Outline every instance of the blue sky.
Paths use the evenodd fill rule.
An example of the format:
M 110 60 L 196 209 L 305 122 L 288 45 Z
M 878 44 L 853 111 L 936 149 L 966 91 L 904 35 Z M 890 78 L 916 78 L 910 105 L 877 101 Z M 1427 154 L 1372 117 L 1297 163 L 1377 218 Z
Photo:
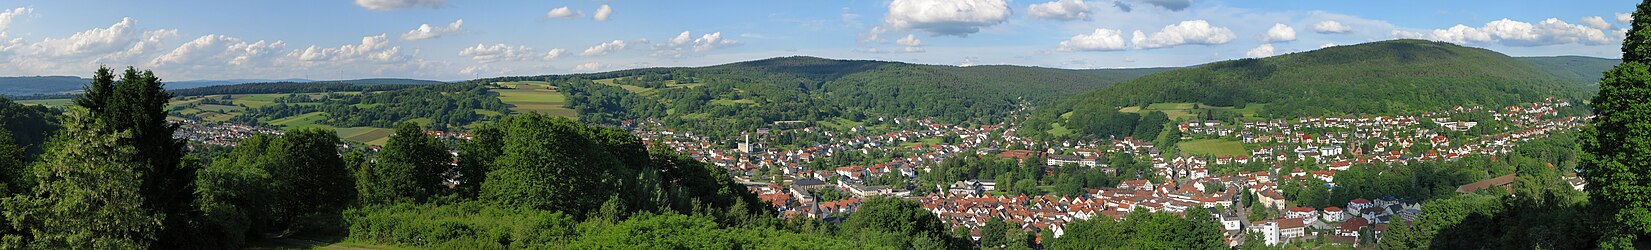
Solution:
M 394 77 L 455 80 L 494 76 L 558 74 L 657 66 L 699 66 L 793 55 L 951 65 L 1009 64 L 1063 68 L 1101 68 L 1183 66 L 1238 58 L 1257 57 L 1396 38 L 1418 38 L 1482 47 L 1517 56 L 1576 55 L 1616 58 L 1632 1 L 1341 1 L 1273 0 L 1239 1 L 1166 0 L 1055 1 L 953 0 L 594 1 L 362 0 L 234 1 L 36 1 L 0 0 L 0 75 L 85 75 L 98 65 L 150 68 L 169 80 L 310 78 L 327 79 Z

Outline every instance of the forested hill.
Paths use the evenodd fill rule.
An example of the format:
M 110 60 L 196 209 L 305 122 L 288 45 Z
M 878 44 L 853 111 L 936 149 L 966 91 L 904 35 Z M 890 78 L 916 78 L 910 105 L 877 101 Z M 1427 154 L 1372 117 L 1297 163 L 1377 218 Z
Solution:
M 1621 59 L 1614 59 L 1579 56 L 1554 56 L 1550 57 L 1520 57 L 1521 60 L 1534 65 L 1538 68 L 1568 81 L 1584 86 L 1594 86 L 1602 77 L 1604 72 L 1621 63 Z
M 1100 105 L 1119 107 L 1171 102 L 1191 102 L 1219 106 L 1270 103 L 1262 112 L 1268 115 L 1319 115 L 1323 114 L 1419 112 L 1461 105 L 1501 106 L 1556 96 L 1576 100 L 1589 95 L 1584 88 L 1523 60 L 1485 49 L 1467 47 L 1446 43 L 1417 40 L 1393 40 L 1335 47 L 1258 59 L 1231 60 L 1162 72 L 1069 98 L 1058 108 L 1068 110 L 1077 105 Z
M 794 56 L 701 67 L 649 68 L 585 74 L 478 79 L 484 82 L 525 81 L 549 81 L 557 84 L 558 91 L 568 95 L 569 107 L 578 110 L 582 121 L 598 123 L 640 118 L 657 118 L 684 123 L 714 120 L 716 124 L 729 128 L 746 129 L 765 125 L 774 121 L 829 121 L 841 118 L 857 121 L 869 117 L 930 117 L 949 122 L 994 122 L 1016 109 L 1020 103 L 1051 104 L 1075 93 L 1098 88 L 1166 69 L 1076 70 L 1018 66 L 983 66 L 963 67 L 862 60 L 838 60 L 812 57 Z

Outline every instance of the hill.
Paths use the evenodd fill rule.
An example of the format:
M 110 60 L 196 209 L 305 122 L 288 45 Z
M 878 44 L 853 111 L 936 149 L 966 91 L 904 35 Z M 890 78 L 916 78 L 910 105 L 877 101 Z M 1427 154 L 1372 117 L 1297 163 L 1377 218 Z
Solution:
M 1528 62 L 1489 50 L 1421 40 L 1392 40 L 1354 45 L 1337 46 L 1311 51 L 1257 59 L 1239 59 L 1165 71 L 1071 97 L 1054 110 L 1063 113 L 1077 106 L 1100 105 L 1117 108 L 1162 103 L 1197 103 L 1216 106 L 1244 106 L 1248 104 L 1268 103 L 1261 116 L 1324 115 L 1355 113 L 1375 114 L 1428 111 L 1459 105 L 1501 106 L 1556 96 L 1579 100 L 1588 93 L 1571 84 L 1577 77 L 1568 80 L 1554 75 Z
M 1003 119 L 1022 104 L 1051 104 L 1074 93 L 1099 88 L 1166 69 L 1129 69 L 1079 70 L 1016 66 L 983 66 L 963 67 L 863 60 L 840 60 L 812 57 L 794 56 L 700 67 L 649 68 L 587 74 L 497 78 L 476 80 L 483 82 L 545 81 L 556 85 L 557 91 L 567 96 L 568 106 L 578 111 L 581 121 L 607 123 L 630 119 L 653 118 L 664 120 L 668 125 L 707 126 L 707 130 L 736 131 L 765 127 L 776 121 L 827 122 L 834 124 L 856 124 L 868 118 L 887 117 L 932 117 L 945 122 L 988 123 Z
M 1519 60 L 1532 64 L 1538 68 L 1563 79 L 1583 85 L 1591 86 L 1595 84 L 1603 77 L 1603 73 L 1621 62 L 1621 59 L 1613 59 L 1579 56 L 1554 56 L 1552 57 L 1519 57 Z

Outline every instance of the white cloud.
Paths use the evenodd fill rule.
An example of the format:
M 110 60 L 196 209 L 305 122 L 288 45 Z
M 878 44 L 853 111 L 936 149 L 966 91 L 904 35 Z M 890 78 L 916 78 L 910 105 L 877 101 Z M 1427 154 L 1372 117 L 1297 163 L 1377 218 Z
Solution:
M 574 71 L 583 72 L 587 72 L 598 71 L 604 69 L 609 68 L 609 65 L 596 62 L 587 62 L 589 63 L 580 64 L 575 66 Z
M 458 53 L 461 56 L 469 57 L 476 62 L 485 64 L 502 61 L 522 61 L 542 58 L 531 48 L 524 46 L 511 46 L 504 44 L 498 44 L 490 45 L 478 44 L 475 46 L 465 48 Z
M 1617 35 L 1608 36 L 1603 29 L 1565 22 L 1555 18 L 1550 18 L 1534 24 L 1504 18 L 1489 22 L 1480 27 L 1471 27 L 1459 24 L 1446 29 L 1436 29 L 1426 33 L 1397 30 L 1393 32 L 1394 37 L 1407 38 L 1415 38 L 1462 44 L 1483 43 L 1496 43 L 1501 45 L 1522 47 L 1564 44 L 1603 45 L 1609 44 L 1621 38 Z
M 1109 29 L 1097 29 L 1092 33 L 1087 35 L 1083 34 L 1076 35 L 1066 41 L 1061 42 L 1058 48 L 1061 51 L 1104 51 L 1123 50 L 1127 47 L 1120 31 Z
M 979 31 L 981 27 L 996 25 L 1004 22 L 1012 13 L 1007 4 L 1004 0 L 893 0 L 888 7 L 888 12 L 885 17 L 885 22 L 890 28 L 922 30 L 937 35 L 944 35 L 965 36 Z
M 1597 29 L 1606 30 L 1611 28 L 1611 24 L 1607 23 L 1602 17 L 1598 16 L 1584 17 L 1581 22 L 1582 23 L 1589 27 Z
M 153 59 L 149 63 L 153 66 L 160 66 L 179 65 L 187 67 L 196 67 L 220 65 L 226 64 L 237 66 L 266 65 L 286 46 L 284 41 L 267 42 L 263 40 L 248 42 L 238 38 L 212 34 L 199 37 L 176 48 L 170 52 Z
M 863 43 L 885 43 L 886 41 L 880 35 L 889 31 L 887 29 L 881 26 L 872 26 L 867 32 L 860 35 L 858 40 Z
M 1633 20 L 1633 16 L 1631 14 L 1627 13 L 1615 13 L 1615 17 L 1616 21 L 1622 24 L 1631 24 Z
M 31 13 L 33 8 L 18 7 L 18 8 L 2 11 L 0 11 L 0 34 L 3 34 L 8 29 L 10 24 L 15 17 Z M 0 35 L 0 37 L 5 37 L 2 35 Z
M 1338 21 L 1332 20 L 1327 20 L 1316 23 L 1313 27 L 1313 31 L 1320 33 L 1347 33 L 1352 31 L 1352 27 L 1346 25 Z
M 615 52 L 624 50 L 627 46 L 623 40 L 612 40 L 614 41 L 602 43 L 586 49 L 580 55 L 585 57 L 606 55 Z
M 701 52 L 721 47 L 734 45 L 739 43 L 738 41 L 730 40 L 726 40 L 721 38 L 720 32 L 715 32 L 711 34 L 706 34 L 697 39 L 694 40 L 692 48 L 694 52 Z
M 1331 47 L 1338 46 L 1337 44 L 1333 43 L 1325 43 L 1320 46 L 1319 49 L 1322 49 Z
M 1081 0 L 1059 0 L 1057 1 L 1031 5 L 1027 8 L 1029 17 L 1068 21 L 1079 20 L 1089 20 L 1089 13 L 1091 10 L 1090 6 Z
M 323 48 L 313 45 L 303 50 L 294 51 L 288 55 L 294 57 L 300 61 L 313 62 L 332 62 L 336 63 L 353 62 L 394 63 L 407 61 L 409 57 L 400 53 L 400 46 L 389 46 L 389 41 L 384 33 L 379 35 L 362 37 L 360 44 L 349 44 L 334 48 Z
M 608 20 L 610 16 L 613 12 L 613 9 L 609 5 L 605 4 L 599 7 L 593 14 L 593 19 L 597 21 L 604 21 Z
M 1146 49 L 1170 47 L 1187 44 L 1215 45 L 1228 43 L 1236 39 L 1236 35 L 1228 28 L 1214 26 L 1203 20 L 1188 20 L 1176 24 L 1165 26 L 1161 31 L 1154 33 L 1149 36 L 1138 30 L 1133 33 L 1132 43 L 1135 47 Z
M 1275 47 L 1271 44 L 1263 44 L 1253 49 L 1249 50 L 1246 54 L 1247 57 L 1254 58 L 1258 58 L 1267 57 L 1275 55 Z
M 408 41 L 412 41 L 438 38 L 443 35 L 459 31 L 464 22 L 461 18 L 443 27 L 433 27 L 428 24 L 421 24 L 419 27 L 409 31 L 401 36 L 401 39 Z
M 909 47 L 922 46 L 921 40 L 917 38 L 913 34 L 909 34 L 903 38 L 896 41 L 896 44 Z
M 355 0 L 355 4 L 366 9 L 378 11 L 404 9 L 418 7 L 440 8 L 446 4 L 446 0 Z
M 174 39 L 178 37 L 178 33 L 176 29 L 164 29 L 158 30 L 147 31 L 130 47 L 126 50 L 111 54 L 106 57 L 108 59 L 118 61 L 130 62 L 139 57 L 147 55 L 151 53 L 160 51 L 165 41 Z
M 1262 39 L 1263 42 L 1284 42 L 1296 40 L 1296 31 L 1291 27 L 1281 23 L 1276 23 L 1273 27 L 1269 29 Z
M 683 31 L 683 32 L 669 40 L 668 39 L 667 46 L 674 47 L 689 43 L 693 41 L 691 35 L 690 31 Z
M 543 59 L 547 60 L 551 60 L 559 58 L 560 56 L 564 54 L 566 50 L 561 48 L 556 48 L 547 52 L 543 58 Z
M 56 57 L 74 57 L 107 53 L 124 50 L 136 40 L 137 32 L 135 28 L 135 22 L 130 18 L 125 18 L 107 28 L 96 28 L 76 33 L 65 39 L 54 39 L 48 38 L 38 43 L 32 45 L 34 53 Z
M 583 15 L 583 12 L 578 12 L 572 11 L 568 6 L 565 6 L 552 9 L 545 14 L 545 18 L 556 19 L 569 19 L 581 16 Z

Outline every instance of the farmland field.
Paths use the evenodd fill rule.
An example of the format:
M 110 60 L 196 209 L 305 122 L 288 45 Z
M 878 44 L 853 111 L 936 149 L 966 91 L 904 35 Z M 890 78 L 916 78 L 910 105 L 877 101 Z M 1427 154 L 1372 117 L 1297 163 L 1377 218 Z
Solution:
M 576 111 L 564 107 L 567 101 L 565 96 L 554 90 L 548 83 L 537 81 L 528 81 L 524 82 L 503 82 L 498 84 L 507 87 L 493 90 L 501 101 L 513 106 L 511 110 L 518 113 L 538 112 L 544 114 L 556 116 L 576 117 Z
M 1246 155 L 1249 153 L 1240 142 L 1232 140 L 1216 139 L 1205 139 L 1201 140 L 1185 141 L 1177 144 L 1182 153 L 1193 155 L 1218 156 L 1227 156 Z

